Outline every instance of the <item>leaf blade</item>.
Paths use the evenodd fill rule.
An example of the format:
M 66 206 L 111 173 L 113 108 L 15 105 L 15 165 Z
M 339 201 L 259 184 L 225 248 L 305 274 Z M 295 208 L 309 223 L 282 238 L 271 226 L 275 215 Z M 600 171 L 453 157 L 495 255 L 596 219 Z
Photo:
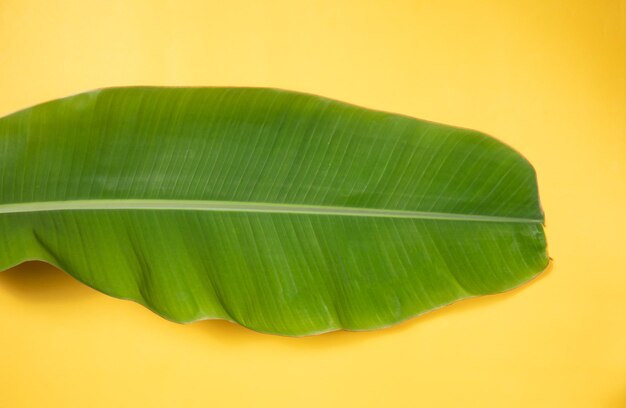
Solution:
M 318 97 L 276 90 L 227 88 L 119 88 L 93 92 L 55 101 L 0 119 L 2 174 L 23 175 L 12 180 L 0 179 L 0 231 L 20 245 L 0 245 L 0 266 L 7 267 L 17 259 L 45 259 L 102 292 L 139 302 L 174 321 L 191 321 L 203 318 L 226 318 L 263 332 L 298 335 L 338 329 L 365 329 L 385 326 L 461 298 L 509 289 L 538 274 L 548 263 L 534 170 L 521 155 L 490 137 L 471 131 L 364 109 Z

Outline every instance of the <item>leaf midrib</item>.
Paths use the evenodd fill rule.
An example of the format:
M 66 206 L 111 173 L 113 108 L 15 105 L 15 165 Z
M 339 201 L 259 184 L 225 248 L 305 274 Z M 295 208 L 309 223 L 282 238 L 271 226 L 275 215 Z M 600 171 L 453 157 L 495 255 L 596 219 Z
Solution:
M 543 223 L 538 219 L 470 214 L 448 213 L 421 211 L 412 211 L 350 207 L 323 206 L 292 204 L 231 202 L 227 201 L 197 200 L 165 200 L 143 199 L 100 199 L 96 200 L 79 200 L 31 202 L 0 204 L 0 214 L 58 211 L 109 210 L 172 210 L 195 211 L 236 212 L 265 213 L 302 214 L 348 216 L 390 218 L 431 219 L 458 221 L 500 222 L 531 223 Z

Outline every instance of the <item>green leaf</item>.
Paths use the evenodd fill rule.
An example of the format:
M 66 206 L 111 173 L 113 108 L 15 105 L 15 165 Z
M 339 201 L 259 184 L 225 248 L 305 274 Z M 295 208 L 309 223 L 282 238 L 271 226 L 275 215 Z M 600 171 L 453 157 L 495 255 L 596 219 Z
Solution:
M 384 327 L 463 298 L 508 290 L 532 278 L 547 266 L 548 259 L 534 169 L 522 156 L 501 142 L 478 132 L 366 109 L 311 95 L 272 89 L 238 88 L 164 88 L 136 87 L 97 90 L 35 106 L 0 119 L 0 268 L 5 269 L 27 260 L 44 260 L 64 270 L 82 282 L 106 294 L 139 302 L 167 319 L 182 322 L 221 317 L 258 331 L 289 335 L 303 335 L 339 329 L 361 330 Z

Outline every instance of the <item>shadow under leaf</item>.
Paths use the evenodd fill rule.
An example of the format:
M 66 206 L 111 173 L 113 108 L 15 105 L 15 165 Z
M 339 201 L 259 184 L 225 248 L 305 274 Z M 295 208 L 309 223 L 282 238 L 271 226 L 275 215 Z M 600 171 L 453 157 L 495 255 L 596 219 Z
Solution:
M 466 312 L 490 306 L 515 296 L 531 284 L 548 276 L 553 264 L 552 261 L 546 270 L 530 281 L 504 293 L 476 297 L 459 301 L 386 328 L 366 331 L 336 331 L 314 336 L 294 337 L 270 335 L 256 332 L 234 323 L 222 320 L 206 320 L 185 325 L 193 332 L 200 332 L 228 345 L 235 345 L 247 343 L 282 345 L 290 347 L 325 348 L 343 346 L 404 332 L 434 319 L 440 319 L 450 314 Z M 0 273 L 0 286 L 3 291 L 32 302 L 44 304 L 52 302 L 74 302 L 93 296 L 99 296 L 98 292 L 82 284 L 66 273 L 46 263 L 37 261 L 29 261 Z
M 39 303 L 62 302 L 74 302 L 78 300 L 92 296 L 97 296 L 97 292 L 84 285 L 63 271 L 49 264 L 39 261 L 28 261 L 4 271 L 0 271 L 0 287 L 3 292 L 7 292 L 16 297 L 24 298 L 29 301 Z

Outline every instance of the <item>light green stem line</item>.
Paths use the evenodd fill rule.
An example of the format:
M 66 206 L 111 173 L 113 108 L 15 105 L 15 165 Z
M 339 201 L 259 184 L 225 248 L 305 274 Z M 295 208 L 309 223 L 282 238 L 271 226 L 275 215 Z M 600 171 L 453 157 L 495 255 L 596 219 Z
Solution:
M 460 221 L 534 223 L 542 223 L 543 220 L 522 218 L 480 215 L 396 210 L 360 208 L 350 207 L 316 206 L 292 204 L 252 203 L 200 200 L 172 200 L 128 199 L 105 199 L 101 200 L 78 200 L 0 204 L 0 214 L 57 211 L 108 210 L 170 210 L 267 213 L 327 215 L 346 216 L 396 218 L 449 220 Z

